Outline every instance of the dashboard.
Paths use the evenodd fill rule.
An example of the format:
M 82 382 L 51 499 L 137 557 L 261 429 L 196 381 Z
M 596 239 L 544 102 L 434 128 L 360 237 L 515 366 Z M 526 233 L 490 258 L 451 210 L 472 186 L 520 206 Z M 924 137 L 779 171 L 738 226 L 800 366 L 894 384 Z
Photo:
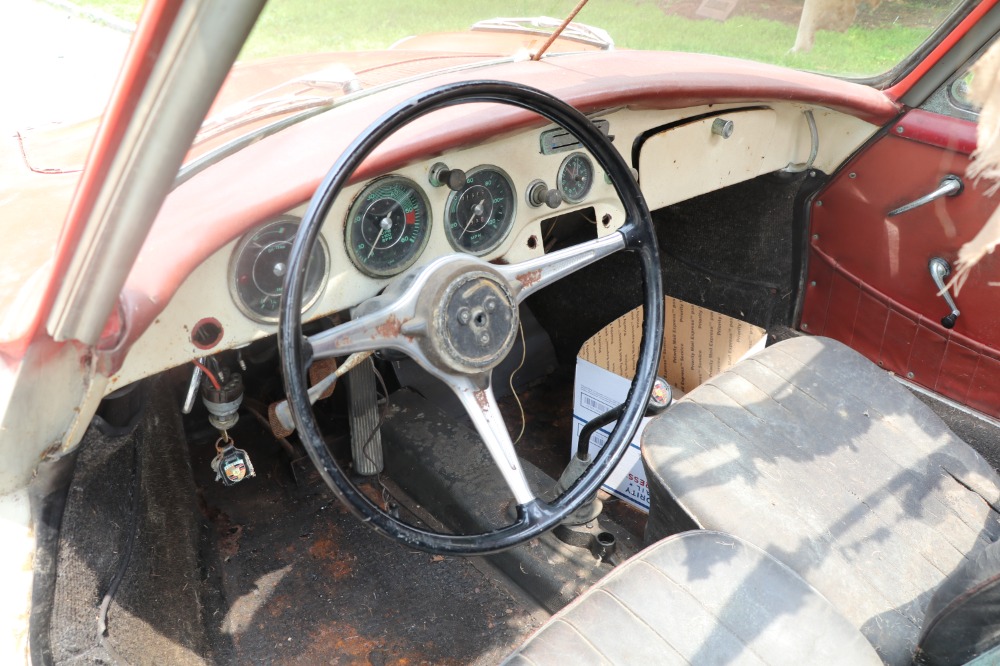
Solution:
M 546 127 L 491 137 L 478 144 L 424 157 L 344 188 L 331 208 L 310 260 L 303 311 L 305 321 L 344 311 L 379 293 L 394 277 L 445 254 L 464 252 L 498 263 L 517 263 L 546 253 L 546 231 L 570 215 L 592 228 L 592 238 L 614 233 L 626 220 L 615 190 L 591 156 L 560 128 Z M 716 105 L 664 110 L 613 109 L 591 116 L 631 165 L 651 210 L 774 170 L 805 163 L 832 170 L 876 130 L 875 126 L 849 115 L 798 103 L 774 101 L 768 103 Z M 157 372 L 276 333 L 281 291 L 292 241 L 309 202 L 303 202 L 276 216 L 251 223 L 243 234 L 214 252 L 188 275 L 166 307 L 136 341 L 124 363 L 108 384 L 108 391 Z M 733 129 L 726 137 L 712 130 L 720 117 Z M 836 142 L 821 139 L 836 135 Z
M 556 209 L 585 203 L 594 189 L 597 172 L 593 159 L 574 142 L 565 142 L 556 148 L 543 141 L 547 154 L 567 151 L 550 181 L 538 177 L 519 188 L 505 170 L 495 164 L 479 164 L 463 169 L 438 161 L 428 167 L 422 183 L 409 177 L 413 174 L 389 173 L 367 182 L 352 198 L 342 223 L 343 239 L 321 237 L 311 253 L 305 284 L 304 314 L 317 302 L 331 275 L 330 244 L 342 244 L 352 267 L 365 276 L 377 279 L 396 277 L 419 262 L 433 237 L 439 247 L 442 235 L 452 251 L 485 257 L 501 252 L 513 232 L 519 207 Z M 284 276 L 300 217 L 285 214 L 252 230 L 239 241 L 230 262 L 230 289 L 237 307 L 249 318 L 264 324 L 277 323 Z M 540 241 L 528 239 L 529 250 Z

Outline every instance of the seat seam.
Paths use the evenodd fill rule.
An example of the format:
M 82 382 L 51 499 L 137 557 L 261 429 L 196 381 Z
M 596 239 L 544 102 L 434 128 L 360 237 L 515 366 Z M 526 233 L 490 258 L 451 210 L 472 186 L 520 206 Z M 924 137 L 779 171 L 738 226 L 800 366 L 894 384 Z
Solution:
M 696 603 L 700 606 L 712 617 L 716 620 L 717 624 L 725 628 L 728 633 L 736 640 L 740 642 L 762 665 L 768 663 L 756 651 L 753 647 L 738 634 L 733 629 L 730 625 L 726 623 L 713 611 L 704 604 L 699 597 L 695 596 L 691 591 L 672 578 L 667 573 L 647 562 L 643 560 L 639 562 L 646 566 L 670 584 L 685 594 Z
M 565 625 L 576 634 L 599 655 L 606 663 L 614 663 L 612 659 L 600 648 L 595 644 L 572 623 L 567 620 L 565 616 L 555 619 L 556 620 L 552 623 L 559 622 Z M 593 595 L 593 592 L 587 595 L 589 597 Z
M 605 587 L 602 587 L 595 590 L 595 594 L 600 593 L 605 594 L 639 622 L 645 626 L 669 649 L 687 664 L 692 663 L 682 655 L 670 642 L 666 637 L 639 615 L 623 600 Z M 636 560 L 637 564 L 645 565 L 656 570 L 644 560 Z

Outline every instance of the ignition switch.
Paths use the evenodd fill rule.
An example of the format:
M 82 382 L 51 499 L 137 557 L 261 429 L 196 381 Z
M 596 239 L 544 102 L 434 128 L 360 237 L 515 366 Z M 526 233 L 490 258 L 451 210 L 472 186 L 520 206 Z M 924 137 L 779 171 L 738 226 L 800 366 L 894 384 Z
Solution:
M 218 388 L 207 379 L 203 380 L 201 392 L 202 399 L 209 412 L 209 421 L 212 426 L 224 433 L 232 428 L 238 422 L 239 416 L 238 411 L 242 402 L 244 390 L 241 373 L 232 372 Z

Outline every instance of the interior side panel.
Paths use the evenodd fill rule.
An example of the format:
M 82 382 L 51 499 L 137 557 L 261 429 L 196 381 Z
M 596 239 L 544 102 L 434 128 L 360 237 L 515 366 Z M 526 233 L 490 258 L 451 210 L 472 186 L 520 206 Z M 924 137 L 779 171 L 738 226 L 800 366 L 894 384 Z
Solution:
M 971 123 L 914 110 L 849 162 L 815 198 L 811 214 L 808 272 L 800 326 L 803 331 L 842 340 L 883 367 L 954 400 L 994 416 L 1000 416 L 1000 381 L 995 371 L 1000 365 L 1000 320 L 994 315 L 1000 268 L 997 257 L 989 254 L 974 270 L 955 301 L 961 313 L 951 330 L 940 321 L 950 310 L 934 285 L 927 264 L 938 256 L 954 268 L 959 248 L 976 234 L 998 203 L 987 194 L 988 184 L 979 184 L 966 177 L 973 141 L 954 141 L 954 137 L 969 137 L 974 130 Z M 892 217 L 888 212 L 932 192 L 949 173 L 961 177 L 965 188 L 957 195 L 945 197 Z

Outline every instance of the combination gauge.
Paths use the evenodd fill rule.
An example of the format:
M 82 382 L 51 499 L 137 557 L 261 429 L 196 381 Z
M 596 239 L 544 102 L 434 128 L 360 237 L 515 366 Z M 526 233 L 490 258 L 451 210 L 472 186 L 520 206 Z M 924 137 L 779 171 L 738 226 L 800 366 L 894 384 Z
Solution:
M 557 189 L 567 203 L 578 203 L 584 200 L 589 193 L 593 184 L 594 176 L 594 169 L 593 164 L 588 156 L 581 152 L 575 152 L 564 159 L 557 174 Z

